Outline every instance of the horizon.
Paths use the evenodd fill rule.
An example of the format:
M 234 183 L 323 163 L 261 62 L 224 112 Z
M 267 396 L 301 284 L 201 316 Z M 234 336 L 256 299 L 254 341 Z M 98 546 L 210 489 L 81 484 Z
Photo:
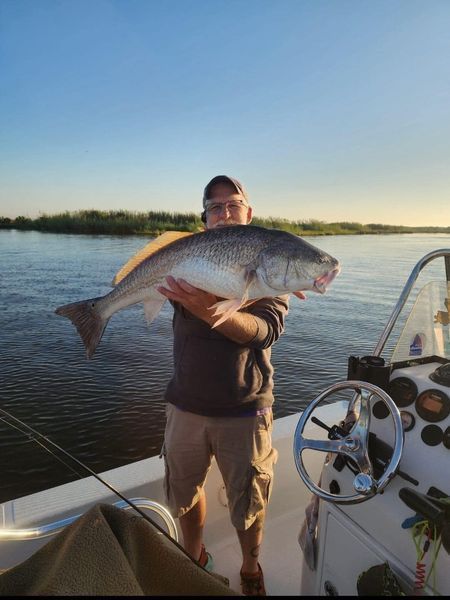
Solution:
M 256 217 L 307 221 L 371 223 L 411 227 L 446 227 L 450 225 L 450 3 L 445 0 L 380 0 L 374 3 L 351 0 L 214 0 L 171 0 L 165 4 L 150 0 L 39 0 L 5 0 L 0 4 L 2 93 L 0 97 L 0 216 L 12 218 L 86 210 L 145 212 L 162 210 L 175 213 L 201 213 L 203 187 L 217 173 L 238 178 L 247 189 Z

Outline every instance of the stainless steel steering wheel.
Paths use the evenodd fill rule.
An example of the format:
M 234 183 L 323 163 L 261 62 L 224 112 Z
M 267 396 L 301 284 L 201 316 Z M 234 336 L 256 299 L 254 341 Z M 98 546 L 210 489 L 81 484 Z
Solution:
M 358 503 L 367 500 L 383 490 L 394 476 L 400 461 L 403 448 L 404 434 L 399 410 L 389 395 L 376 385 L 360 381 L 346 381 L 335 384 L 328 388 L 313 400 L 304 411 L 298 422 L 294 435 L 294 458 L 297 469 L 305 485 L 317 496 L 328 501 L 345 504 Z M 360 406 L 359 415 L 348 433 L 342 435 L 340 439 L 319 440 L 305 439 L 303 433 L 306 424 L 312 413 L 319 403 L 332 394 L 347 389 L 353 389 L 357 394 L 351 402 L 352 407 L 360 394 Z M 348 495 L 333 494 L 325 490 L 314 483 L 306 471 L 302 458 L 302 453 L 306 448 L 322 452 L 340 454 L 350 459 L 357 465 L 359 472 L 352 483 L 356 493 Z M 394 423 L 395 436 L 393 453 L 385 470 L 378 480 L 374 478 L 373 469 L 368 452 L 368 444 L 370 420 L 370 408 L 369 401 L 372 396 L 380 398 L 388 409 Z

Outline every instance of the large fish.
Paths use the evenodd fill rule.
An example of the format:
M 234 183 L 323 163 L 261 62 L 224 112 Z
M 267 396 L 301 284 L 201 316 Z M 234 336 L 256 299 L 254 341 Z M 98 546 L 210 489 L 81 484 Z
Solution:
M 192 285 L 225 299 L 216 303 L 214 316 L 218 316 L 214 328 L 250 301 L 265 297 L 271 297 L 308 290 L 323 293 L 340 270 L 339 261 L 297 236 L 284 231 L 247 225 L 234 225 L 192 234 L 177 233 L 175 241 L 173 232 L 163 234 L 127 263 L 113 281 L 114 289 L 104 296 L 64 305 L 56 309 L 57 314 L 69 318 L 77 328 L 87 351 L 88 358 L 92 357 L 110 317 L 116 312 L 128 306 L 142 302 L 147 320 L 150 324 L 159 312 L 166 299 L 156 288 L 165 284 L 166 277 L 182 278 Z

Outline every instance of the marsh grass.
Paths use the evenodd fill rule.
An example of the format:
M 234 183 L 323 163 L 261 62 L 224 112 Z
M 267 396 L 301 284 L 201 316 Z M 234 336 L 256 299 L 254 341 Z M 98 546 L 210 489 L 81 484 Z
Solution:
M 0 228 L 13 228 L 25 230 L 36 230 L 45 232 L 91 234 L 129 235 L 138 234 L 151 234 L 156 235 L 168 230 L 190 231 L 195 232 L 200 228 L 202 224 L 199 216 L 193 213 L 184 214 L 159 211 L 142 212 L 83 210 L 74 212 L 66 212 L 54 215 L 44 214 L 35 219 L 21 217 L 11 220 L 0 218 Z
M 82 210 L 74 212 L 65 212 L 53 215 L 42 214 L 36 219 L 20 216 L 14 219 L 0 216 L 0 229 L 36 230 L 44 232 L 86 234 L 135 235 L 159 235 L 165 231 L 172 230 L 195 232 L 204 229 L 199 214 L 193 213 L 178 213 L 162 211 L 136 212 L 122 210 L 116 211 Z M 315 219 L 290 221 L 286 219 L 271 217 L 265 218 L 255 217 L 252 223 L 260 226 L 284 230 L 301 236 L 316 235 L 369 234 L 400 233 L 450 233 L 450 227 L 412 227 L 377 224 L 368 224 L 364 225 L 356 222 L 333 222 L 329 223 Z

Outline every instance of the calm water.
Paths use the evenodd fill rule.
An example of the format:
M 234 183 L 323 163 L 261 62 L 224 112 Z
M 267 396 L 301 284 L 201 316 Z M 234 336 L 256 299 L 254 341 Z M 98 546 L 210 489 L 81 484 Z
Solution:
M 98 472 L 157 454 L 161 448 L 164 424 L 164 391 L 172 370 L 171 341 L 171 308 L 168 304 L 150 327 L 146 326 L 141 305 L 132 307 L 113 316 L 93 359 L 87 361 L 81 340 L 70 322 L 54 314 L 54 309 L 62 304 L 108 293 L 113 276 L 128 258 L 148 241 L 137 237 L 63 235 L 32 232 L 0 231 L 0 382 L 1 406 L 56 442 Z M 418 260 L 429 251 L 450 246 L 450 235 L 405 235 L 386 236 L 338 236 L 307 239 L 341 260 L 342 272 L 325 297 L 310 293 L 304 303 L 292 296 L 285 333 L 273 347 L 273 361 L 276 371 L 276 402 L 274 408 L 276 418 L 297 412 L 327 386 L 346 377 L 348 356 L 371 354 L 411 270 Z M 75 475 L 29 439 L 0 422 L 0 501 L 34 492 L 75 479 Z

